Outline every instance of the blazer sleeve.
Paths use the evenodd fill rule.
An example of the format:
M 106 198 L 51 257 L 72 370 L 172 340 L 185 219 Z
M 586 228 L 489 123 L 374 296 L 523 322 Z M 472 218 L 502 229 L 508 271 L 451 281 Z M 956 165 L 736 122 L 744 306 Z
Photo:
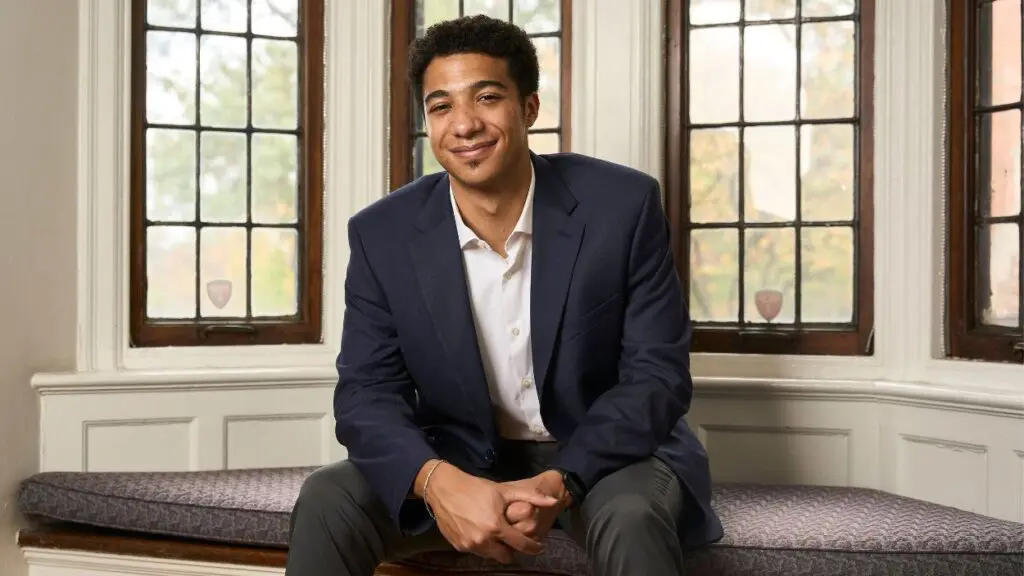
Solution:
M 348 229 L 350 256 L 345 283 L 345 308 L 340 352 L 337 359 L 338 381 L 334 396 L 337 440 L 348 449 L 348 457 L 363 474 L 373 490 L 385 504 L 392 520 L 405 533 L 421 533 L 430 526 L 431 522 L 422 501 L 409 495 L 417 473 L 427 461 L 438 456 L 413 420 L 415 386 L 406 368 L 400 348 L 397 331 L 383 291 L 372 270 L 355 223 L 350 220 Z
M 627 291 L 618 382 L 594 402 L 556 460 L 555 467 L 575 473 L 588 489 L 609 473 L 653 455 L 689 409 L 693 388 L 689 365 L 691 327 L 671 249 L 668 222 L 661 205 L 659 185 L 654 181 L 647 193 L 636 224 L 629 256 Z

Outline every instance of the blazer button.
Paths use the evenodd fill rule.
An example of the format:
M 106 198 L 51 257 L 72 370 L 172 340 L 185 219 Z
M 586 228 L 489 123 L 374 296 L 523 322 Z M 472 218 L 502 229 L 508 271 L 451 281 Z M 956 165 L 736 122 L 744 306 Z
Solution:
M 495 454 L 493 450 L 488 449 L 485 454 L 485 460 L 487 464 L 493 464 L 495 458 Z

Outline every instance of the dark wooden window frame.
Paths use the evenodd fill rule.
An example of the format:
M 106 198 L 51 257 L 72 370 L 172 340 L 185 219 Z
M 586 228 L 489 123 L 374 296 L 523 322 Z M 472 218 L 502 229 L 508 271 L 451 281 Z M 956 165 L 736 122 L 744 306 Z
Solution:
M 1024 336 L 1010 329 L 979 325 L 977 318 L 984 300 L 978 293 L 976 279 L 982 268 L 977 256 L 978 182 L 975 160 L 983 151 L 976 134 L 978 50 L 977 15 L 983 3 L 972 0 L 948 0 L 949 57 L 948 84 L 949 107 L 947 148 L 949 177 L 947 227 L 948 241 L 947 284 L 948 292 L 946 311 L 948 321 L 947 340 L 948 355 L 952 357 L 995 362 L 1024 362 Z M 997 219 L 1017 222 L 1020 233 L 1024 236 L 1024 209 L 1017 217 Z M 1024 276 L 1020 285 L 1024 288 Z
M 860 356 L 873 354 L 874 275 L 873 270 L 873 134 L 874 130 L 873 91 L 875 31 L 874 0 L 861 0 L 857 18 L 858 60 L 856 100 L 859 123 L 856 150 L 858 165 L 855 177 L 856 190 L 854 198 L 855 246 L 854 268 L 855 280 L 854 322 L 849 325 L 800 325 L 792 328 L 759 324 L 728 325 L 723 327 L 694 324 L 693 352 L 757 354 Z M 670 221 L 674 252 L 681 278 L 689 282 L 688 161 L 686 86 L 688 82 L 686 55 L 687 46 L 688 0 L 667 0 L 666 119 L 666 158 L 664 179 L 667 211 Z
M 390 104 L 390 165 L 389 186 L 392 191 L 411 181 L 414 175 L 412 148 L 415 136 L 414 123 L 416 110 L 411 87 L 408 82 L 408 50 L 415 38 L 415 14 L 416 0 L 392 0 Z M 560 39 L 560 97 L 559 128 L 531 130 L 531 133 L 558 133 L 560 137 L 560 148 L 564 151 L 571 151 L 571 107 L 572 25 L 571 0 L 560 0 L 560 29 L 557 35 Z M 538 34 L 530 36 L 545 37 L 551 34 Z M 514 0 L 509 0 L 510 7 Z
M 320 342 L 322 337 L 322 238 L 324 62 L 324 0 L 304 0 L 300 11 L 298 32 L 299 70 L 298 231 L 298 312 L 295 317 L 239 320 L 234 319 L 154 320 L 146 318 L 147 273 L 146 266 L 146 145 L 145 141 L 146 89 L 146 0 L 132 0 L 131 158 L 130 231 L 130 342 L 132 347 L 306 344 Z M 252 223 L 238 225 L 252 228 Z M 246 33 L 234 36 L 249 37 Z M 251 134 L 251 128 L 243 131 Z

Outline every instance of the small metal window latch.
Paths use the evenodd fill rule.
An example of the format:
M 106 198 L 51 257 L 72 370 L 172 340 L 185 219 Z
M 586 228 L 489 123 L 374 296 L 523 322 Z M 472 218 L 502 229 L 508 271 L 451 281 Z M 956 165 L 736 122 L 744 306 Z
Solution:
M 236 334 L 249 335 L 251 338 L 256 336 L 259 331 L 257 327 L 251 325 L 239 324 L 213 324 L 200 327 L 199 332 L 200 337 L 205 339 L 214 334 Z

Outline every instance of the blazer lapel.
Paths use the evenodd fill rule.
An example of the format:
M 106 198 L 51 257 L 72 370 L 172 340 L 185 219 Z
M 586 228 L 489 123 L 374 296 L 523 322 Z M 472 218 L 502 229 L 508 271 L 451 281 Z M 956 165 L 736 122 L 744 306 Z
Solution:
M 495 429 L 488 388 L 482 364 L 467 286 L 463 261 L 453 214 L 449 198 L 449 179 L 445 176 L 440 179 L 427 200 L 416 223 L 422 234 L 411 242 L 409 247 L 417 278 L 446 356 L 452 365 L 470 409 L 476 416 L 483 430 L 492 435 Z
M 531 303 L 531 325 L 535 378 L 539 392 L 543 393 L 556 339 L 585 226 L 582 216 L 574 211 L 578 202 L 549 161 L 532 153 L 536 179 L 535 187 Z

